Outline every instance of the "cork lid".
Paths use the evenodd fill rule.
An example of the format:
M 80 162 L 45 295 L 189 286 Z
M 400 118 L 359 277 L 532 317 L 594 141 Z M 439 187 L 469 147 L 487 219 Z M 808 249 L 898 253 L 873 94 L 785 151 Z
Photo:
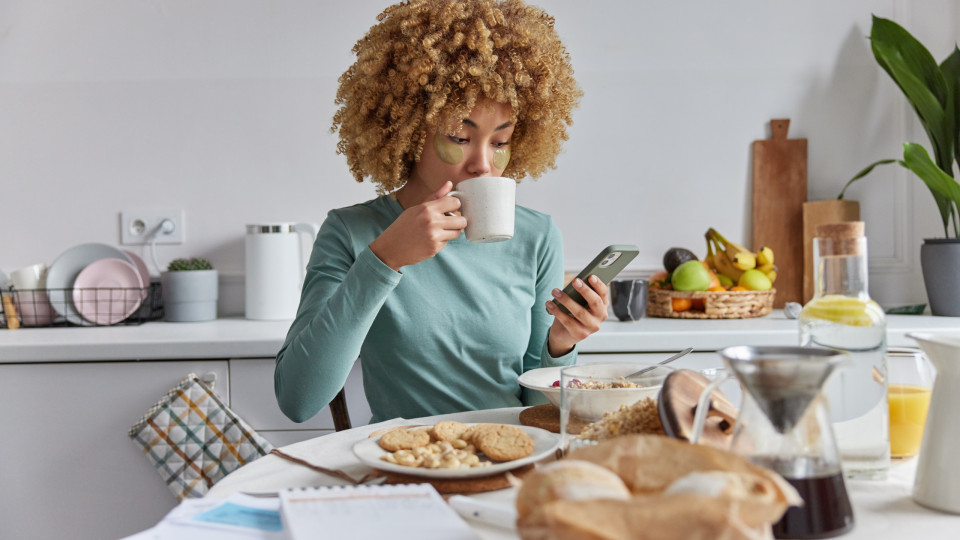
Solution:
M 861 254 L 863 249 L 860 241 L 865 235 L 865 223 L 861 221 L 852 221 L 848 222 L 828 223 L 816 226 L 814 235 L 818 240 L 819 252 L 820 256 L 851 255 Z
M 815 230 L 815 236 L 821 238 L 832 238 L 836 239 L 843 238 L 857 238 L 865 235 L 865 223 L 862 221 L 851 221 L 847 222 L 827 223 L 818 225 Z

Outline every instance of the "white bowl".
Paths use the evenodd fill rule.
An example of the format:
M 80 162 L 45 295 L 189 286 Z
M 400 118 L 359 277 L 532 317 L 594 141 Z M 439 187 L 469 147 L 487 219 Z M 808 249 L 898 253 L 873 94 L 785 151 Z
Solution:
M 659 366 L 637 379 L 631 381 L 644 386 L 637 388 L 568 389 L 568 393 L 573 397 L 571 413 L 576 417 L 584 420 L 595 421 L 601 418 L 603 412 L 617 410 L 620 405 L 630 405 L 648 397 L 656 399 L 662 386 L 662 380 L 673 370 L 666 366 Z M 530 370 L 520 375 L 518 382 L 524 387 L 541 392 L 556 408 L 561 408 L 561 389 L 559 385 L 562 367 L 550 367 Z M 576 364 L 576 379 L 585 380 L 613 381 L 647 367 L 655 366 L 655 364 L 635 363 L 611 363 L 607 364 Z
M 523 373 L 518 379 L 519 384 L 524 387 L 541 392 L 551 403 L 558 408 L 560 407 L 560 393 L 559 383 L 561 367 L 549 367 L 530 370 Z M 554 380 L 557 382 L 557 386 L 553 387 Z

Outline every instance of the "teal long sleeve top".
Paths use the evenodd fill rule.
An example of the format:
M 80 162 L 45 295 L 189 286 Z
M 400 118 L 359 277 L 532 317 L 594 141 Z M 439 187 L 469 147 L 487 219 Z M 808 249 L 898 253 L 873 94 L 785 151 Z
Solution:
M 461 234 L 435 256 L 397 272 L 382 263 L 368 247 L 404 210 L 397 201 L 386 195 L 364 203 L 331 211 L 320 228 L 308 266 L 298 311 L 276 360 L 275 391 L 281 410 L 294 421 L 304 422 L 325 407 L 341 389 L 357 357 L 361 358 L 364 390 L 373 414 L 372 423 L 396 417 L 410 418 L 454 412 L 523 405 L 526 401 L 517 380 L 521 373 L 532 368 L 574 364 L 577 350 L 555 359 L 547 351 L 547 334 L 553 319 L 544 306 L 554 288 L 563 285 L 563 247 L 559 230 L 548 215 L 517 205 L 514 238 L 493 244 L 472 244 Z

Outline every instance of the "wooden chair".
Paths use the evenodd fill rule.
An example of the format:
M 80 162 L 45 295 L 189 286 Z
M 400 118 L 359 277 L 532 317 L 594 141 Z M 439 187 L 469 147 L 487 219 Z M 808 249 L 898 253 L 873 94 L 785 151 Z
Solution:
M 335 428 L 337 432 L 351 428 L 350 418 L 348 413 L 347 404 L 345 396 L 345 390 L 342 388 L 338 394 L 334 398 L 329 405 Z

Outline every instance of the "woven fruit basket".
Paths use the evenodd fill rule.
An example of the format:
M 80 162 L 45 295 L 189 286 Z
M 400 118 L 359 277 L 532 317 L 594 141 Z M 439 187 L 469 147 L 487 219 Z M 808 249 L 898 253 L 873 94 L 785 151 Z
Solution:
M 772 289 L 764 291 L 701 291 L 683 292 L 665 289 L 650 289 L 648 296 L 646 316 L 672 318 L 728 319 L 756 318 L 771 313 L 776 290 Z M 673 310 L 673 298 L 688 298 L 697 306 L 702 298 L 702 308 L 695 307 L 684 311 L 677 312 Z

